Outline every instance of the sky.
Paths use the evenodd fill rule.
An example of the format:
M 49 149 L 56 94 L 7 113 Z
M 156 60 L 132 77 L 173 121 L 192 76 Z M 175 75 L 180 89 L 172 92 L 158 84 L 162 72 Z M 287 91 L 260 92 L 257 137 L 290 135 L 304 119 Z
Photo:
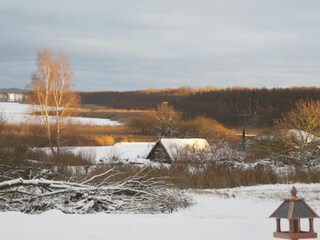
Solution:
M 0 0 L 0 88 L 18 87 L 23 89 L 30 81 L 32 72 L 36 69 L 35 63 L 37 50 L 48 48 L 57 53 L 62 52 L 68 56 L 71 64 L 70 68 L 74 73 L 73 81 L 75 90 L 87 91 L 128 90 L 189 86 L 194 87 L 212 86 L 221 88 L 238 86 L 261 87 L 320 86 L 320 0 L 154 0 L 21 0 L 17 1 L 7 0 Z

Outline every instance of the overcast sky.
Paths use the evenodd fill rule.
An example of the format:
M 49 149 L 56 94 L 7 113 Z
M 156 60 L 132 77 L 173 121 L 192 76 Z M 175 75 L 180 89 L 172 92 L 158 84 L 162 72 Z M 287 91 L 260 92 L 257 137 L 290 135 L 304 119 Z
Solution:
M 24 88 L 30 80 L 31 73 L 35 70 L 35 58 L 37 50 L 46 47 L 56 52 L 63 51 L 69 58 L 74 76 L 73 81 L 77 90 L 128 90 L 185 86 L 198 87 L 205 86 L 226 87 L 237 86 L 260 87 L 314 86 L 320 87 L 320 0 L 158 0 L 18 0 L 0 0 L 0 88 L 15 87 Z

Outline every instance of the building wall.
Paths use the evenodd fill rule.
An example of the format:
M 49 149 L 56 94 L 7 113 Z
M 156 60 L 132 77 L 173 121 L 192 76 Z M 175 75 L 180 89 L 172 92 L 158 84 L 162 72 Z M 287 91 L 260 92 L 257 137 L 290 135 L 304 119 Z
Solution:
M 172 161 L 169 155 L 163 145 L 159 142 L 158 141 L 150 153 L 148 157 L 151 161 L 155 161 L 165 163 L 172 163 Z
M 8 95 L 8 101 L 11 102 L 23 102 L 25 98 L 25 94 L 21 93 L 7 93 Z
M 8 101 L 8 94 L 6 93 L 0 93 L 0 102 L 4 102 Z

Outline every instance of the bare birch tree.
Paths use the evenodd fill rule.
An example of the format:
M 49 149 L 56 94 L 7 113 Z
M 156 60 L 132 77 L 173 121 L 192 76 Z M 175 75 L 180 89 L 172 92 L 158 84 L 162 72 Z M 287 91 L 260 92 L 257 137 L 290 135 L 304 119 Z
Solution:
M 79 102 L 79 98 L 77 94 L 71 91 L 72 77 L 72 73 L 69 69 L 69 59 L 61 52 L 56 58 L 49 49 L 45 49 L 37 52 L 37 70 L 32 75 L 32 79 L 30 84 L 28 87 L 31 93 L 29 97 L 29 102 L 34 106 L 33 110 L 40 113 L 40 122 L 45 125 L 49 145 L 53 153 L 60 153 L 61 138 L 66 126 L 66 121 L 65 117 L 70 116 L 73 108 L 77 107 Z

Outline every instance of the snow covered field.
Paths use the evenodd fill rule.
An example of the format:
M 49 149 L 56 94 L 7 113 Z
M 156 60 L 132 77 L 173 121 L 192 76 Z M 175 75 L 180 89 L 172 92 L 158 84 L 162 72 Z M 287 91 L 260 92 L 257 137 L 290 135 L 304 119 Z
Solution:
M 115 144 L 112 146 L 97 146 L 75 147 L 62 147 L 60 151 L 67 153 L 72 153 L 76 155 L 80 155 L 90 160 L 95 164 L 104 163 L 108 162 L 109 163 L 116 163 L 120 162 L 124 163 L 143 164 L 151 164 L 150 160 L 146 159 L 145 158 L 154 145 L 154 142 L 121 142 Z M 49 154 L 51 153 L 51 148 L 41 148 L 37 150 L 41 150 Z
M 0 213 L 0 235 L 3 240 L 54 240 L 58 239 L 95 240 L 166 240 L 210 240 L 214 239 L 229 240 L 239 239 L 244 240 L 273 240 L 272 234 L 275 229 L 275 220 L 267 218 L 280 204 L 283 198 L 288 196 L 292 185 L 265 185 L 263 186 L 245 187 L 229 189 L 196 191 L 188 193 L 194 198 L 195 205 L 187 209 L 171 214 L 142 215 L 128 214 L 111 215 L 102 213 L 93 215 L 66 215 L 58 211 L 51 211 L 38 215 L 26 215 L 21 213 L 11 212 Z M 320 184 L 295 184 L 298 190 L 298 195 L 305 197 L 307 202 L 318 212 L 320 201 Z M 320 220 L 315 220 L 315 231 L 320 232 Z M 306 222 L 302 221 L 302 228 L 306 228 Z M 287 225 L 283 224 L 283 230 Z
M 126 164 L 126 163 L 141 164 L 153 164 L 155 163 L 146 158 L 154 146 L 155 146 L 156 142 L 120 142 L 110 146 L 92 146 L 76 147 L 78 146 L 70 147 L 61 147 L 60 151 L 67 153 L 71 153 L 76 155 L 80 155 L 87 159 L 91 160 L 92 163 L 118 163 L 120 162 Z M 160 140 L 172 160 L 179 156 L 179 151 L 185 151 L 186 147 L 190 147 L 195 151 L 207 150 L 208 144 L 205 139 L 191 138 L 180 139 L 174 138 L 163 138 Z M 35 148 L 34 151 L 40 150 L 44 151 L 49 154 L 51 153 L 51 148 Z
M 6 121 L 13 124 L 26 123 L 32 124 L 35 120 L 34 117 L 29 114 L 30 112 L 30 105 L 17 103 L 4 102 L 0 102 L 0 114 L 2 114 Z M 86 125 L 96 125 L 103 126 L 112 125 L 112 126 L 121 124 L 119 122 L 110 120 L 110 119 L 95 118 L 75 117 L 71 117 L 67 119 L 74 123 Z

